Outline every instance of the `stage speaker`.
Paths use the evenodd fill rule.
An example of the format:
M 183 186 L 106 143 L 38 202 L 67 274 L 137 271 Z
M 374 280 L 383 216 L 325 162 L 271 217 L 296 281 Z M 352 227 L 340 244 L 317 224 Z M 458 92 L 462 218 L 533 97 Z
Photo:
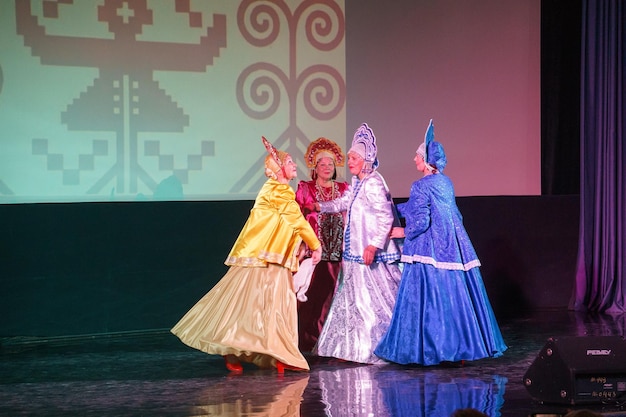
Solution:
M 568 404 L 572 405 L 616 402 L 626 400 L 626 342 L 622 336 L 593 336 L 575 337 L 550 337 L 523 377 L 523 382 L 531 396 L 536 400 L 545 403 Z

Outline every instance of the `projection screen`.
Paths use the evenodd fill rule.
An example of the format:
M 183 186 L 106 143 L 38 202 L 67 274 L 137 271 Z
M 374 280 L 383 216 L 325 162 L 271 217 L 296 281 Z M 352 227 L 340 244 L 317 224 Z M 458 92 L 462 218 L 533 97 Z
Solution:
M 454 181 L 458 195 L 527 195 L 540 193 L 539 0 L 401 0 L 390 2 L 367 0 L 273 0 L 98 0 L 7 0 L 0 3 L 0 203 L 253 199 L 264 180 L 262 135 L 293 156 L 299 166 L 299 179 L 310 178 L 302 156 L 308 144 L 319 137 L 331 138 L 347 150 L 357 126 L 366 121 L 377 135 L 381 171 L 395 197 L 406 197 L 417 174 L 412 159 L 430 119 L 434 119 L 436 139 L 442 142 L 450 160 L 445 172 Z M 339 175 L 346 180 L 345 167 Z

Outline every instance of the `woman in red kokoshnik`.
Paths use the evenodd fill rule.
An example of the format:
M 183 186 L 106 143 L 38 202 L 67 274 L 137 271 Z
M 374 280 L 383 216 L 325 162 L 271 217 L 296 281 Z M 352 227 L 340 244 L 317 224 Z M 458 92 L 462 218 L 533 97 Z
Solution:
M 349 185 L 346 181 L 337 181 L 337 167 L 343 167 L 345 163 L 345 156 L 338 144 L 322 136 L 308 146 L 305 156 L 305 162 L 311 173 L 311 181 L 300 181 L 296 193 L 296 200 L 300 206 L 305 217 L 313 228 L 322 244 L 321 260 L 314 268 L 307 284 L 298 293 L 299 349 L 304 352 L 310 352 L 317 341 L 331 304 L 341 266 L 345 213 L 319 213 L 312 209 L 315 203 L 333 200 L 343 195 Z

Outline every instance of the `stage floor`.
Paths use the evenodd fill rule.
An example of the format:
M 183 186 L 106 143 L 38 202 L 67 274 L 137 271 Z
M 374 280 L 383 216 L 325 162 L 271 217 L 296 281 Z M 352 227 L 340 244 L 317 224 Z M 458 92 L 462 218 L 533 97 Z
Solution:
M 579 336 L 582 344 L 596 336 L 624 335 L 624 317 L 581 315 L 566 311 L 542 311 L 528 317 L 501 321 L 501 328 L 509 349 L 503 357 L 470 362 L 463 366 L 409 367 L 394 365 L 366 366 L 307 356 L 312 370 L 307 373 L 286 372 L 282 377 L 272 370 L 260 370 L 246 365 L 242 375 L 227 372 L 220 357 L 210 356 L 187 347 L 166 330 L 122 334 L 56 338 L 0 338 L 0 415 L 13 416 L 331 416 L 448 416 L 458 408 L 475 408 L 490 416 L 560 416 L 573 409 L 587 408 L 609 416 L 626 416 L 626 400 L 616 402 L 575 405 L 543 404 L 531 397 L 523 384 L 524 375 L 550 337 Z

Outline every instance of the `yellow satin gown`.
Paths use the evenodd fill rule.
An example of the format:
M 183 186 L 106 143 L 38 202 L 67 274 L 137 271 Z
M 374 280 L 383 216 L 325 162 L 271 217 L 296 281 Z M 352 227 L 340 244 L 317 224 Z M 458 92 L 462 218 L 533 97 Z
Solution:
M 309 223 L 305 220 L 295 199 L 295 193 L 289 185 L 270 179 L 264 185 L 258 195 L 249 217 L 225 262 L 230 268 L 224 277 L 181 318 L 171 331 L 185 344 L 209 354 L 222 355 L 234 354 L 242 361 L 253 363 L 262 368 L 275 367 L 277 361 L 296 367 L 309 370 L 308 364 L 298 349 L 297 304 L 291 275 L 298 269 L 297 251 L 302 240 L 313 250 L 319 247 L 320 243 Z

